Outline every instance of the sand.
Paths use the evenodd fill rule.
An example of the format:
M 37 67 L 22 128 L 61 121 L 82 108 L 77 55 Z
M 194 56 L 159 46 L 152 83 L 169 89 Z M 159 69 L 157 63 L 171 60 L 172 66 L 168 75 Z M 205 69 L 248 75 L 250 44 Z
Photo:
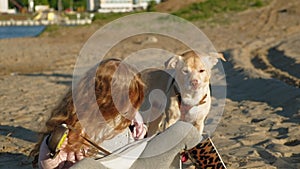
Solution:
M 289 168 L 293 169 L 300 168 L 300 88 L 300 1 L 296 0 L 285 1 L 281 0 L 273 0 L 271 4 L 262 8 L 249 10 L 235 14 L 222 15 L 217 21 L 205 22 L 195 22 L 213 43 L 218 51 L 223 52 L 228 61 L 223 64 L 225 70 L 227 83 L 227 95 L 224 113 L 220 122 L 212 138 L 228 168 L 255 168 L 267 169 L 280 168 L 284 169 Z M 87 26 L 62 28 L 35 38 L 0 39 L 0 106 L 0 168 L 32 168 L 28 155 L 37 138 L 37 132 L 41 130 L 44 123 L 53 107 L 71 85 L 73 68 L 79 51 L 89 37 L 102 25 L 100 23 Z M 147 41 L 141 37 L 137 37 L 125 45 L 129 50 L 137 49 L 146 43 L 136 43 Z M 177 53 L 185 48 L 181 46 L 169 45 L 170 49 Z M 153 46 L 168 46 L 162 37 Z M 118 52 L 114 53 L 118 57 Z

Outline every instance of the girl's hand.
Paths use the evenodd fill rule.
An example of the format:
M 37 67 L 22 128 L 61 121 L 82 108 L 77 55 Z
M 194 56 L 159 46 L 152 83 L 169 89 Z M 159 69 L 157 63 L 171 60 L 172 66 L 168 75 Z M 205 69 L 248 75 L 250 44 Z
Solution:
M 39 168 L 46 169 L 50 169 L 57 168 L 61 169 L 66 168 L 70 168 L 74 163 L 83 159 L 84 158 L 84 154 L 80 151 L 81 152 L 67 152 L 66 153 L 65 148 L 68 143 L 68 138 L 66 138 L 61 147 L 60 151 L 56 156 L 54 159 L 50 158 L 49 153 L 50 155 L 50 150 L 49 150 L 47 145 L 46 142 L 47 137 L 45 137 L 41 145 L 39 155 L 39 160 L 38 165 L 39 163 Z
M 143 139 L 145 136 L 147 132 L 147 126 L 143 124 L 143 119 L 139 112 L 137 112 L 135 117 L 132 122 L 134 126 L 132 133 L 133 136 L 135 140 Z

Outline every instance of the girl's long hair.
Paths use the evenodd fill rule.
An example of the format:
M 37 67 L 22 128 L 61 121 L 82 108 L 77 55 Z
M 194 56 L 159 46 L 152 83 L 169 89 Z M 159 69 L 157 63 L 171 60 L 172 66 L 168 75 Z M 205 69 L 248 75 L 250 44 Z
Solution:
M 108 59 L 101 62 L 96 66 L 87 72 L 87 73 L 78 83 L 76 92 L 73 94 L 71 89 L 69 90 L 58 105 L 53 110 L 50 117 L 46 123 L 46 130 L 42 132 L 39 141 L 29 155 L 35 157 L 33 164 L 36 165 L 38 161 L 39 150 L 42 142 L 45 137 L 55 130 L 56 127 L 64 123 L 70 128 L 68 136 L 68 142 L 65 151 L 79 152 L 82 148 L 87 148 L 93 152 L 97 152 L 97 150 L 84 140 L 81 136 L 88 137 L 98 144 L 113 137 L 117 134 L 123 131 L 131 124 L 131 120 L 142 103 L 144 96 L 144 84 L 140 78 L 140 74 L 131 66 L 116 59 Z M 74 98 L 76 98 L 76 109 L 74 105 Z M 86 156 L 91 156 L 96 154 L 90 154 Z M 78 120 L 78 114 L 80 117 Z M 112 89 L 114 90 L 112 94 Z

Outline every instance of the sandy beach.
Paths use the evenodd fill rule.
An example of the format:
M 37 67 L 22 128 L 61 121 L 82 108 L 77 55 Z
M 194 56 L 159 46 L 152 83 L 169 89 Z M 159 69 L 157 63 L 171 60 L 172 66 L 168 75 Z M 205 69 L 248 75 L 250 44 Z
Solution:
M 300 0 L 273 0 L 269 5 L 259 8 L 254 8 L 235 14 L 222 15 L 220 19 L 227 22 L 211 22 L 206 23 L 194 22 L 207 36 L 219 52 L 222 52 L 228 61 L 223 63 L 227 84 L 227 93 L 225 109 L 221 121 L 213 134 L 212 139 L 228 168 L 257 169 L 300 169 L 300 163 L 300 63 Z M 38 133 L 42 128 L 51 110 L 71 85 L 73 68 L 80 49 L 92 34 L 103 25 L 98 23 L 90 25 L 77 27 L 66 27 L 45 33 L 38 37 L 30 38 L 2 39 L 0 41 L 0 132 L 0 168 L 20 168 L 31 169 L 31 160 L 28 156 L 37 138 Z M 157 37 L 157 43 L 136 43 L 148 40 L 142 37 L 137 37 L 126 44 L 126 50 L 135 50 L 141 47 L 151 47 L 155 46 L 165 48 L 169 47 L 175 53 L 182 51 L 184 47 L 166 43 L 166 39 Z M 116 51 L 113 56 L 119 57 L 122 53 Z

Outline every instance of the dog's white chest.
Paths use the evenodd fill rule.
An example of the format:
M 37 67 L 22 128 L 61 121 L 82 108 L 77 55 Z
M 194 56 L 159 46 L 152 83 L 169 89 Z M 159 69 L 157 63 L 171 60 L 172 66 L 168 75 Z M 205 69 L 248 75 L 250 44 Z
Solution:
M 191 122 L 195 122 L 197 120 L 204 119 L 207 115 L 208 111 L 207 110 L 207 105 L 205 104 L 203 105 L 193 106 L 189 111 L 185 112 L 184 121 Z

